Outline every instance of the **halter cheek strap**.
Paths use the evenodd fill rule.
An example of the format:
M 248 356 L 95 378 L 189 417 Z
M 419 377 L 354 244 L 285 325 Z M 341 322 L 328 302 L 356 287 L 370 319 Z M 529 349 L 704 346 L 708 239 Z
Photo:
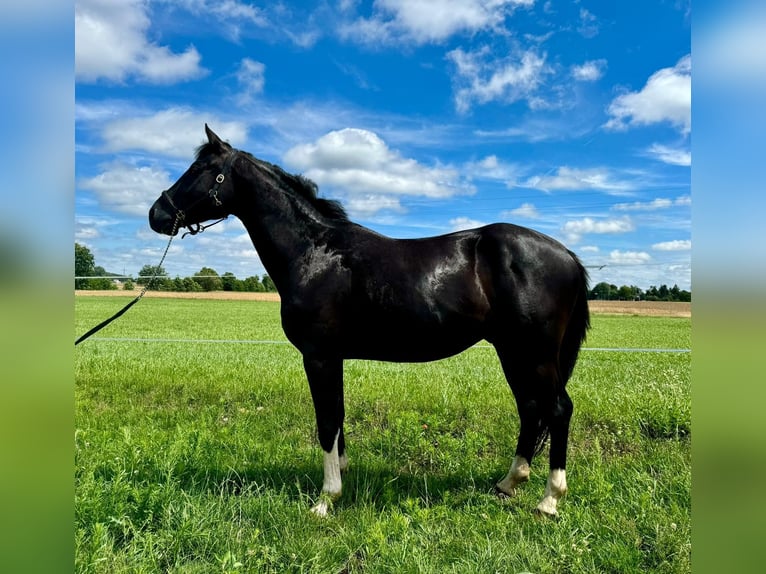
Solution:
M 226 158 L 221 172 L 216 176 L 215 183 L 208 193 L 213 200 L 215 206 L 220 206 L 223 204 L 218 197 L 218 192 L 221 185 L 230 174 L 233 163 L 239 155 L 239 150 L 233 150 Z
M 208 197 L 212 198 L 215 206 L 218 207 L 224 205 L 218 196 L 220 188 L 227 176 L 230 176 L 233 163 L 240 153 L 238 150 L 233 150 L 225 159 L 221 172 L 216 176 L 214 185 L 208 192 Z M 194 235 L 201 232 L 205 229 L 226 219 L 227 215 L 211 224 L 204 226 L 198 223 L 184 225 L 185 215 L 185 211 L 177 207 L 165 189 L 161 195 L 175 212 L 176 220 L 180 226 L 188 227 L 189 231 L 183 234 L 182 238 L 189 234 Z M 187 211 L 191 209 L 201 202 L 205 200 L 204 195 L 187 207 Z M 192 184 L 192 188 L 196 181 Z

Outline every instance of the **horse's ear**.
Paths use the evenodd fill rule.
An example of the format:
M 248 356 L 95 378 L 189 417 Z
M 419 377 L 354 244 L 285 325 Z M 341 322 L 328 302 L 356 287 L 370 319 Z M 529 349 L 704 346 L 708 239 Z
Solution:
M 209 143 L 217 147 L 223 147 L 224 142 L 219 138 L 219 136 L 212 131 L 206 123 L 205 125 L 205 130 Z

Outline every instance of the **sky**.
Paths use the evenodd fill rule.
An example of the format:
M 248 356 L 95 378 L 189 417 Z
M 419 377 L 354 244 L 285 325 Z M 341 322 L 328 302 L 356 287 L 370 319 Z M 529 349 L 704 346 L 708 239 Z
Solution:
M 501 221 L 533 228 L 556 238 L 578 254 L 590 272 L 591 284 L 691 287 L 691 7 L 687 0 L 644 0 L 640 2 L 508 0 L 333 0 L 322 2 L 252 2 L 230 0 L 76 0 L 75 9 L 75 241 L 90 248 L 97 264 L 114 273 L 136 276 L 144 265 L 157 265 L 168 240 L 148 228 L 148 208 L 191 164 L 195 148 L 205 141 L 204 123 L 234 146 L 317 182 L 320 196 L 340 200 L 354 221 L 387 235 L 404 238 L 430 236 Z M 199 235 L 174 239 L 163 266 L 170 276 L 189 276 L 206 266 L 242 278 L 266 273 L 241 223 L 233 217 Z

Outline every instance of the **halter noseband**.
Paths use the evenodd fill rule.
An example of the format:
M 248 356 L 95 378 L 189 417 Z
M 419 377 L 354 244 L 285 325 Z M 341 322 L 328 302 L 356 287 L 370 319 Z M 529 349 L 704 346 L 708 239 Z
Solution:
M 220 188 L 227 176 L 231 175 L 231 170 L 233 163 L 240 153 L 237 149 L 229 153 L 224 162 L 221 172 L 216 176 L 214 185 L 208 192 L 208 197 L 212 199 L 216 207 L 221 206 L 222 203 L 218 196 Z M 165 189 L 161 195 L 175 212 L 176 221 L 179 226 L 186 227 L 190 230 L 183 234 L 182 238 L 189 234 L 194 235 L 226 219 L 227 215 L 211 224 L 203 226 L 199 223 L 184 225 L 185 216 L 185 211 L 177 207 Z M 189 210 L 207 198 L 203 196 L 186 208 Z M 197 180 L 195 180 L 190 187 L 193 187 Z M 196 178 L 198 179 L 203 175 L 201 174 Z

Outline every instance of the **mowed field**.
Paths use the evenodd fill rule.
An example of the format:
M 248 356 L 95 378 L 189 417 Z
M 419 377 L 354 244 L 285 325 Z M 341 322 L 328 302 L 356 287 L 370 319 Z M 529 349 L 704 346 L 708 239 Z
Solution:
M 505 474 L 512 459 L 519 424 L 514 402 L 492 348 L 481 344 L 453 358 L 421 365 L 346 360 L 346 430 L 350 467 L 344 478 L 344 493 L 327 519 L 317 519 L 308 511 L 322 484 L 322 454 L 315 436 L 313 409 L 299 353 L 286 342 L 279 323 L 278 301 L 184 298 L 182 293 L 156 298 L 152 294 L 75 350 L 76 410 L 75 453 L 75 539 L 77 572 L 622 572 L 691 572 L 691 380 L 691 321 L 689 308 L 659 313 L 591 305 L 593 326 L 568 388 L 575 404 L 567 473 L 570 491 L 560 504 L 559 520 L 542 519 L 531 512 L 543 491 L 547 474 L 547 449 L 534 461 L 532 479 L 513 500 L 498 500 L 491 488 Z M 131 299 L 125 292 L 109 297 L 77 295 L 75 337 L 115 312 Z

